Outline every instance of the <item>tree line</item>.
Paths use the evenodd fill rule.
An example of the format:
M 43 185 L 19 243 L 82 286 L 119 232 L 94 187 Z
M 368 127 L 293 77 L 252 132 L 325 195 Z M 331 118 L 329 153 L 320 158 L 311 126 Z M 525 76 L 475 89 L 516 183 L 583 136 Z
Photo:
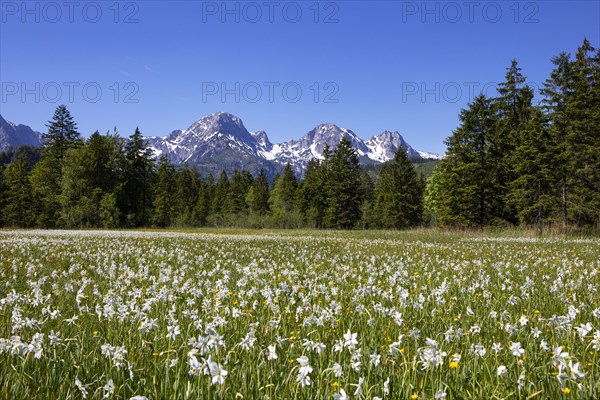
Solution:
M 391 161 L 383 164 L 378 174 L 359 165 L 357 152 L 345 137 L 333 150 L 326 147 L 322 158 L 310 161 L 302 179 L 298 180 L 289 165 L 270 183 L 264 171 L 255 176 L 244 170 L 205 176 L 188 166 L 176 168 L 165 156 L 155 162 L 138 128 L 126 141 L 115 132 L 103 134 L 96 132 L 84 140 L 67 108 L 59 105 L 44 134 L 42 151 L 24 147 L 0 155 L 0 223 L 4 226 L 54 228 L 180 226 L 303 227 L 343 229 L 404 228 L 425 224 L 463 228 L 518 225 L 537 228 L 540 233 L 544 226 L 574 227 L 600 227 L 600 53 L 585 39 L 574 57 L 564 52 L 552 58 L 554 68 L 539 93 L 541 101 L 535 102 L 535 93 L 523 75 L 517 61 L 513 60 L 494 98 L 479 94 L 460 114 L 460 125 L 446 141 L 447 155 L 427 181 L 418 173 L 402 148 Z
M 600 228 L 600 52 L 585 39 L 574 57 L 564 52 L 552 58 L 553 70 L 540 91 L 541 101 L 535 104 L 533 90 L 514 59 L 507 70 L 504 82 L 499 85 L 497 97 L 478 96 L 460 114 L 460 125 L 446 141 L 447 155 L 428 182 L 425 197 L 426 214 L 439 225 L 467 227 L 519 225 L 534 227 L 541 233 L 544 226 L 559 226 L 562 230 L 572 226 L 589 226 Z
M 115 132 L 102 135 L 96 131 L 87 140 L 82 138 L 68 109 L 64 105 L 58 107 L 42 139 L 42 151 L 24 147 L 0 156 L 0 161 L 5 159 L 0 187 L 1 223 L 6 226 L 51 228 L 209 226 L 277 227 L 285 228 L 304 227 L 347 229 L 376 227 L 401 228 L 421 224 L 424 182 L 403 150 L 398 151 L 394 160 L 383 166 L 376 184 L 369 173 L 361 170 L 357 153 L 348 139 L 343 138 L 334 150 L 324 149 L 323 160 L 311 159 L 303 179 L 297 180 L 289 164 L 271 185 L 263 169 L 255 178 L 246 170 L 234 170 L 230 177 L 224 170 L 217 179 L 211 175 L 203 177 L 193 168 L 186 166 L 177 168 L 164 156 L 155 163 L 139 129 L 125 141 Z

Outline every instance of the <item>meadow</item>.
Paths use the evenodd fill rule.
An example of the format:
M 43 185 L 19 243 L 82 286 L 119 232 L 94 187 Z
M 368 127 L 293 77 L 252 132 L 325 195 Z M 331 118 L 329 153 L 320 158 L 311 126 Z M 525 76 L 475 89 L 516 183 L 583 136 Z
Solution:
M 0 231 L 0 398 L 7 399 L 399 399 L 548 399 L 588 399 L 600 397 L 600 240 L 591 239 L 508 237 L 421 232 L 377 232 L 279 231 L 212 233 L 100 231 Z

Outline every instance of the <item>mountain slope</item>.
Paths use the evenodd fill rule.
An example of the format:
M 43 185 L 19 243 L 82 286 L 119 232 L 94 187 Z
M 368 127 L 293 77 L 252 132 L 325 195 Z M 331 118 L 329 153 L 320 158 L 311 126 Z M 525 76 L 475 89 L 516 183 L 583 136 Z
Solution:
M 7 121 L 0 115 L 0 151 L 6 151 L 11 147 L 16 148 L 21 145 L 26 145 L 38 147 L 41 147 L 40 134 L 32 130 L 29 126 L 23 125 L 18 125 Z
M 323 159 L 323 153 L 326 145 L 332 152 L 343 137 L 349 139 L 363 163 L 382 163 L 392 159 L 399 148 L 403 148 L 411 158 L 415 159 L 440 157 L 432 153 L 420 152 L 412 148 L 397 131 L 385 131 L 367 141 L 363 140 L 352 131 L 330 123 L 320 124 L 299 139 L 276 144 L 270 142 L 266 132 L 260 131 L 252 133 L 248 132 L 240 118 L 225 112 L 218 112 L 201 118 L 184 131 L 177 130 L 165 137 L 148 137 L 148 142 L 156 158 L 165 155 L 176 165 L 188 164 L 197 168 L 202 172 L 217 174 L 222 170 L 230 172 L 234 169 L 246 169 L 255 174 L 262 168 L 271 176 L 281 171 L 286 164 L 290 163 L 295 173 L 299 176 L 303 174 L 310 158 Z

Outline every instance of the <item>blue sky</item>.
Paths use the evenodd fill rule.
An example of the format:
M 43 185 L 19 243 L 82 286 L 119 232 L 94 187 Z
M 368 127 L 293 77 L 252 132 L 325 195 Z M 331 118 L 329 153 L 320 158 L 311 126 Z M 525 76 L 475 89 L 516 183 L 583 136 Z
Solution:
M 444 152 L 444 140 L 458 124 L 458 113 L 475 94 L 485 88 L 492 95 L 496 83 L 501 81 L 512 58 L 516 58 L 532 85 L 541 85 L 551 70 L 550 58 L 563 50 L 574 53 L 585 36 L 600 47 L 600 2 L 594 1 L 338 1 L 257 2 L 145 1 L 80 1 L 70 6 L 61 1 L 0 1 L 0 6 L 0 112 L 5 119 L 43 131 L 57 104 L 67 104 L 85 137 L 95 130 L 106 131 L 116 126 L 122 136 L 130 135 L 137 125 L 147 136 L 164 135 L 175 129 L 184 129 L 201 117 L 216 111 L 228 111 L 241 117 L 249 131 L 265 130 L 273 143 L 298 138 L 319 123 L 329 122 L 351 129 L 365 140 L 385 130 L 398 130 L 411 145 L 421 150 Z

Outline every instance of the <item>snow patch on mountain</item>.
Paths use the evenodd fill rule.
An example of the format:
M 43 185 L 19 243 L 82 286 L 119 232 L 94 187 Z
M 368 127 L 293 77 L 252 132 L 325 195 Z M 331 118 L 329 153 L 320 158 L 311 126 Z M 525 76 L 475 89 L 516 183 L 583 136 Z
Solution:
M 240 118 L 225 112 L 218 112 L 199 119 L 185 130 L 175 130 L 165 137 L 146 137 L 154 157 L 165 155 L 176 165 L 208 162 L 212 159 L 219 160 L 226 158 L 231 165 L 236 157 L 244 162 L 259 165 L 273 165 L 275 170 L 279 170 L 289 162 L 296 174 L 301 175 L 312 158 L 323 159 L 324 150 L 328 146 L 332 152 L 343 137 L 349 140 L 361 159 L 381 163 L 391 160 L 398 149 L 403 148 L 411 158 L 442 158 L 434 153 L 420 152 L 412 148 L 397 131 L 385 131 L 367 141 L 363 140 L 350 130 L 331 123 L 320 124 L 299 139 L 275 144 L 271 143 L 265 131 L 248 132 Z

